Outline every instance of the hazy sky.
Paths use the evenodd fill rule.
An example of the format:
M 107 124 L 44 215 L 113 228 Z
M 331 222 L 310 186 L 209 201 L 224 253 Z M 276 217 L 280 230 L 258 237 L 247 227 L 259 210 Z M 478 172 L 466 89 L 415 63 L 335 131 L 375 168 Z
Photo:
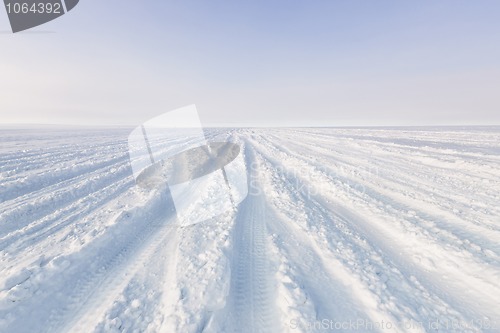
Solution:
M 25 33 L 11 34 L 5 9 L 0 8 L 0 123 L 54 123 L 120 125 L 135 125 L 164 112 L 189 104 L 196 104 L 204 125 L 326 125 L 415 125 L 500 124 L 500 0 L 416 0 L 412 1 L 358 0 L 284 0 L 220 1 L 158 0 L 140 1 L 118 0 L 82 0 L 75 9 L 58 19 Z

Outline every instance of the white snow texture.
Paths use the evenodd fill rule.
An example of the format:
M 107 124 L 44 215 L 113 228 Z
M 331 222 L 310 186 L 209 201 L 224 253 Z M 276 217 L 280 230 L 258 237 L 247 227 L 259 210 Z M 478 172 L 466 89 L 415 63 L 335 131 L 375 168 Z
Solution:
M 500 128 L 467 128 L 263 129 L 206 129 L 206 141 L 239 143 L 248 183 L 248 196 L 234 208 L 190 226 L 180 224 L 167 183 L 150 189 L 137 186 L 130 166 L 127 139 L 130 129 L 60 130 L 0 130 L 0 333 L 46 332 L 322 332 L 333 331 L 380 332 L 500 332 Z M 214 195 L 200 196 L 206 213 L 185 201 L 183 209 L 207 217 L 217 204 Z M 173 151 L 181 151 L 190 144 L 178 137 L 169 142 Z M 238 183 L 238 174 L 230 174 L 232 183 Z

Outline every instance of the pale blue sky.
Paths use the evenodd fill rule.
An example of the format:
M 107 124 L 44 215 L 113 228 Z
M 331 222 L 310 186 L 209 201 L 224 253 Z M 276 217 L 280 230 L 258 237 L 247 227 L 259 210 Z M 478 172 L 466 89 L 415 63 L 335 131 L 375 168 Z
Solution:
M 290 125 L 294 126 L 393 125 L 451 125 L 464 124 L 491 125 L 500 123 L 500 1 L 460 0 L 386 1 L 382 0 L 272 1 L 164 1 L 82 0 L 75 9 L 63 17 L 25 33 L 10 34 L 6 12 L 0 9 L 0 123 L 53 123 L 119 125 L 135 125 L 164 112 L 189 104 L 196 104 L 205 125 Z

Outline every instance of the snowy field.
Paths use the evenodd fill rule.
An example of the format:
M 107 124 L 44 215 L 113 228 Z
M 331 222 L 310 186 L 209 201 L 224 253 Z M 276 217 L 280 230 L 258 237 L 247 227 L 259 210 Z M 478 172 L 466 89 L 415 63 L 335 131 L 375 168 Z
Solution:
M 340 331 L 377 332 L 500 332 L 500 128 L 430 128 L 424 129 L 207 129 L 207 140 L 228 141 L 240 144 L 245 163 L 249 187 L 248 197 L 235 209 L 215 218 L 186 227 L 179 226 L 167 185 L 150 191 L 136 185 L 129 162 L 127 142 L 128 129 L 98 130 L 0 130 L 0 333 L 16 332 L 305 332 Z

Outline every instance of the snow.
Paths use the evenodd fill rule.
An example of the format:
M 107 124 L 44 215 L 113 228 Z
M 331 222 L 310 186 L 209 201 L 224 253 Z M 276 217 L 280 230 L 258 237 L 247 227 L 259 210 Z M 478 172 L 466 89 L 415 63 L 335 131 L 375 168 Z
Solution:
M 207 142 L 235 142 L 242 148 L 237 167 L 229 170 L 230 181 L 248 196 L 234 210 L 218 207 L 215 193 L 197 196 L 206 205 L 200 210 L 200 203 L 178 202 L 195 216 L 216 216 L 188 226 L 179 219 L 167 183 L 150 188 L 136 186 L 127 148 L 130 129 L 2 129 L 0 135 L 0 332 L 314 332 L 325 331 L 400 332 L 500 332 L 500 128 L 489 127 L 427 128 L 206 129 Z M 185 139 L 171 140 L 171 152 L 181 152 L 193 144 Z M 212 180 L 214 189 L 224 181 L 208 174 L 205 180 Z

